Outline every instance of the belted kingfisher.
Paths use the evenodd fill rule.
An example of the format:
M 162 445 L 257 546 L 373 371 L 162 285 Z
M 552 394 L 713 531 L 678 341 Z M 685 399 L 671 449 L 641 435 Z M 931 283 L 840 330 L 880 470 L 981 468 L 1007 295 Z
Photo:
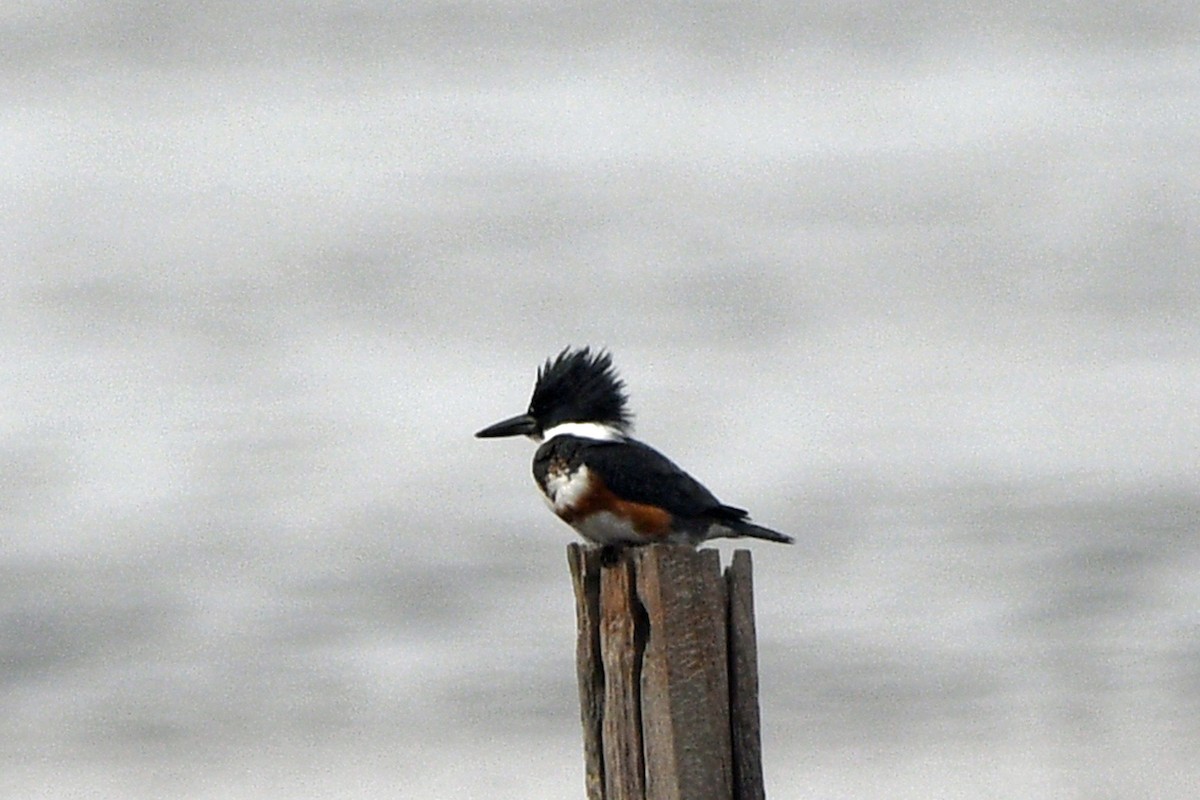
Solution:
M 747 511 L 720 503 L 709 490 L 655 449 L 631 437 L 631 420 L 623 381 L 616 375 L 609 352 L 567 348 L 539 368 L 528 411 L 478 431 L 476 437 L 489 438 L 524 435 L 540 443 L 533 460 L 533 476 L 550 508 L 585 539 L 604 546 L 641 545 L 659 542 L 697 544 L 716 537 L 749 537 L 792 544 L 791 536 L 749 522 Z

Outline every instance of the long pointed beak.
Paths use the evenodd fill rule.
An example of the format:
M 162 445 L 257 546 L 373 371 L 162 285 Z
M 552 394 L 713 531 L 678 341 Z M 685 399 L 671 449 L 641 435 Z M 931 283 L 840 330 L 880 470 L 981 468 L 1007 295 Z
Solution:
M 502 421 L 482 429 L 474 435 L 478 438 L 495 438 L 522 435 L 532 435 L 537 429 L 537 421 L 528 414 L 523 414 Z

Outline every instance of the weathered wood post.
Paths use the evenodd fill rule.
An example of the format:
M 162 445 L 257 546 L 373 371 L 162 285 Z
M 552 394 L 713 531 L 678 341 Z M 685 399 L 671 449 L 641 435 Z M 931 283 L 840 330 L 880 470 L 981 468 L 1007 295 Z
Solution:
M 722 578 L 719 552 L 679 545 L 656 545 L 628 549 L 610 564 L 602 563 L 600 550 L 571 543 L 567 553 L 575 591 L 578 628 L 577 667 L 584 740 L 587 797 L 591 800 L 763 800 L 763 786 L 751 559 L 749 551 L 738 550 Z

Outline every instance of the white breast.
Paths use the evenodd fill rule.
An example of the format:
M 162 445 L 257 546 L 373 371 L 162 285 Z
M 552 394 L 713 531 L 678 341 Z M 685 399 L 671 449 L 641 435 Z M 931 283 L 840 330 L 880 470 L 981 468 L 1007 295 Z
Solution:
M 589 471 L 586 465 L 581 465 L 574 473 L 561 472 L 551 469 L 547 474 L 544 488 L 546 501 L 556 513 L 573 508 L 581 501 L 587 491 L 589 483 Z

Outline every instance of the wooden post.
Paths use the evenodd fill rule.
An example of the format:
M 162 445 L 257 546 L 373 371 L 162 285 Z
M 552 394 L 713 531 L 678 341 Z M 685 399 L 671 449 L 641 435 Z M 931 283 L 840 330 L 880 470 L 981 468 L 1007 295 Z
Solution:
M 607 565 L 598 550 L 571 543 L 567 553 L 575 591 L 578 627 L 577 668 L 584 737 L 587 796 L 589 800 L 764 800 L 758 706 L 758 684 L 750 552 L 740 549 L 722 578 L 719 552 L 678 545 L 656 545 L 629 549 Z

